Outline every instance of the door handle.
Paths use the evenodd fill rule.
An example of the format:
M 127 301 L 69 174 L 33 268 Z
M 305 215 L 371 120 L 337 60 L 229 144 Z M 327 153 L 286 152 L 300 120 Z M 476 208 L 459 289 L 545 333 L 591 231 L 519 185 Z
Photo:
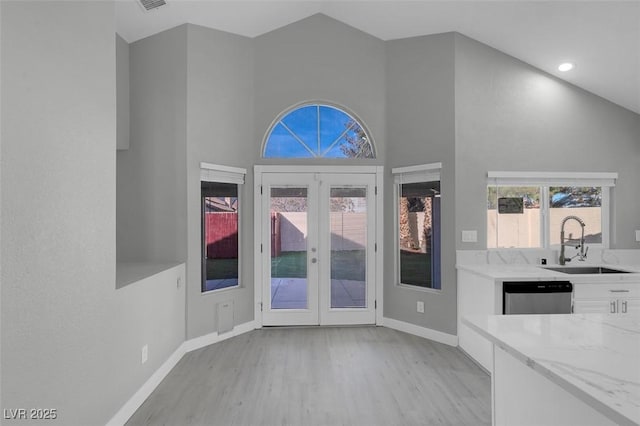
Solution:
M 616 311 L 616 301 L 611 301 L 610 304 L 610 313 L 615 313 Z
M 627 313 L 627 301 L 623 301 L 622 304 L 622 313 Z

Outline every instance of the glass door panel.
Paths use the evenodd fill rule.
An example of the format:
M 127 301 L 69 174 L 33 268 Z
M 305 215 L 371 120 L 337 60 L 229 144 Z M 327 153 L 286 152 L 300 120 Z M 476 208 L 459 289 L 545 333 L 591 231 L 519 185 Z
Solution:
M 367 308 L 366 296 L 367 290 L 366 286 L 367 220 L 367 187 L 331 187 L 329 203 L 330 241 L 330 265 L 331 271 L 330 298 L 331 308 Z
M 327 173 L 320 176 L 319 199 L 319 241 L 320 249 L 319 268 L 320 324 L 375 324 L 375 175 L 365 174 Z
M 271 274 L 270 279 L 271 309 L 308 309 L 308 279 L 307 256 L 308 218 L 307 187 L 271 187 L 270 194 L 271 248 Z
M 261 221 L 262 225 L 262 315 L 263 325 L 317 325 L 319 321 L 317 247 L 317 183 L 312 174 L 296 173 L 264 173 L 262 177 Z

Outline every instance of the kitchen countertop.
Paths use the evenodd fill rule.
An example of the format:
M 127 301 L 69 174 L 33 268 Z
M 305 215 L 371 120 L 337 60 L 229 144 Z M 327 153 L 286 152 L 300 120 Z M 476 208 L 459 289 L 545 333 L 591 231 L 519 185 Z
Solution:
M 640 316 L 618 316 L 594 314 L 573 314 L 569 315 L 547 315 L 473 316 L 463 318 L 463 322 L 520 361 L 618 424 L 640 424 Z
M 640 265 L 621 265 L 582 263 L 581 264 L 567 265 L 567 267 L 588 266 L 600 266 L 619 269 L 632 272 L 634 273 L 606 274 L 569 274 L 548 270 L 543 266 L 539 265 L 525 264 L 488 264 L 456 265 L 457 269 L 473 273 L 480 276 L 491 279 L 506 280 L 554 281 L 561 280 L 567 280 L 571 281 L 576 280 L 594 282 L 622 282 L 629 281 L 640 282 Z M 558 265 L 551 265 L 545 267 L 557 267 Z

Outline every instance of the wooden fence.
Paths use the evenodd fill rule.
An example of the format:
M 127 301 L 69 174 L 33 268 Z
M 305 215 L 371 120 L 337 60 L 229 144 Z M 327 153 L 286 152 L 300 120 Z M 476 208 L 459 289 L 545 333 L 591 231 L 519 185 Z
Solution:
M 238 217 L 237 213 L 229 212 L 209 212 L 205 214 L 205 234 L 206 254 L 207 258 L 226 259 L 238 258 Z

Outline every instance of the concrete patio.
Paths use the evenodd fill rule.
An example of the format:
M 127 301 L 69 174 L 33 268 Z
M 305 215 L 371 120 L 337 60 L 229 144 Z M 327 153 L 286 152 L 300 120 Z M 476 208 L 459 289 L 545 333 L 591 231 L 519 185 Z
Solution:
M 271 283 L 271 303 L 272 309 L 305 309 L 307 304 L 307 287 L 305 278 L 272 278 Z M 331 282 L 331 308 L 366 308 L 366 283 L 362 281 L 339 279 L 333 279 Z M 229 279 L 222 279 L 206 280 L 205 292 L 235 286 L 239 283 L 237 279 L 231 278 Z
M 307 287 L 305 278 L 272 278 L 271 283 L 271 305 L 272 309 L 305 309 L 307 304 Z M 331 308 L 362 308 L 366 307 L 366 283 L 362 281 L 335 279 L 331 279 Z

